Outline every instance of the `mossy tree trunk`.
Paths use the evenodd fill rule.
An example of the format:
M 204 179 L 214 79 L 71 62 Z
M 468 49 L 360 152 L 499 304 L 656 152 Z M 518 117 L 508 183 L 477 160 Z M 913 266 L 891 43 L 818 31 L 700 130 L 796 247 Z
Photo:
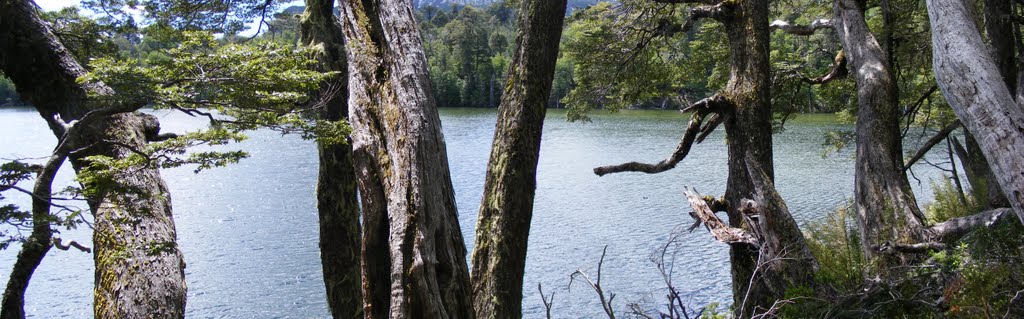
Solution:
M 318 143 L 319 163 L 319 172 L 317 184 L 317 206 L 319 218 L 320 254 L 328 304 L 334 318 L 362 318 L 362 305 L 360 262 L 360 249 L 361 245 L 359 211 L 351 143 L 328 145 Z M 335 71 L 343 73 L 323 84 L 323 89 L 317 93 L 324 106 L 319 115 L 321 119 L 331 121 L 347 120 L 348 113 L 347 65 L 344 38 L 340 23 L 334 13 L 334 0 L 306 0 L 305 11 L 300 22 L 300 44 L 315 49 L 321 71 Z
M 718 19 L 724 25 L 729 42 L 731 71 L 729 81 L 721 94 L 735 107 L 725 115 L 724 125 L 728 137 L 729 171 L 725 195 L 730 225 L 734 227 L 746 227 L 740 205 L 743 199 L 752 199 L 760 205 L 760 227 L 764 237 L 759 250 L 747 245 L 731 245 L 730 254 L 732 265 L 734 304 L 741 317 L 750 316 L 760 309 L 769 309 L 775 301 L 784 298 L 787 289 L 801 287 L 814 288 L 813 272 L 817 266 L 804 241 L 803 236 L 773 184 L 774 179 L 772 131 L 772 118 L 769 52 L 768 0 L 744 0 L 724 2 L 732 3 L 727 14 Z
M 894 74 L 884 51 L 868 28 L 861 3 L 855 0 L 835 0 L 833 4 L 836 28 L 857 84 L 858 109 L 856 123 L 856 147 L 854 203 L 865 257 L 873 261 L 874 266 L 884 269 L 904 263 L 892 255 L 885 256 L 877 254 L 877 247 L 887 242 L 906 244 L 920 242 L 923 238 L 924 217 L 918 206 L 903 167 L 902 139 L 900 133 L 900 114 Z
M 522 318 L 522 296 L 524 271 L 536 184 L 536 175 L 543 123 L 554 74 L 567 0 L 523 0 L 520 7 L 519 29 L 516 42 L 517 48 L 513 55 L 500 105 L 476 229 L 476 239 L 472 257 L 473 267 L 472 277 L 474 310 L 477 318 Z
M 363 224 L 362 264 L 364 307 L 367 318 L 472 318 L 469 274 L 466 262 L 466 249 L 459 224 L 440 121 L 435 100 L 431 94 L 426 60 L 410 0 L 346 0 L 341 2 L 341 16 L 348 52 L 350 121 L 353 127 L 352 144 L 358 184 L 362 200 Z
M 157 169 L 144 167 L 129 173 L 114 174 L 113 179 L 123 191 L 99 193 L 89 198 L 88 203 L 94 215 L 94 256 L 96 268 L 94 309 L 96 318 L 183 318 L 186 299 L 185 264 L 176 243 L 176 234 L 172 218 L 170 197 Z M 80 85 L 75 80 L 86 72 L 53 34 L 49 26 L 39 17 L 34 4 L 26 0 L 0 1 L 0 64 L 4 73 L 16 84 L 20 97 L 34 105 L 56 134 L 60 136 L 63 130 L 54 119 L 58 115 L 66 122 L 82 119 L 86 113 L 104 106 L 90 104 L 86 94 L 117 94 L 103 85 Z M 159 127 L 154 117 L 135 112 L 112 115 L 101 121 L 96 121 L 83 128 L 81 138 L 92 142 L 91 146 L 73 154 L 70 159 L 77 170 L 87 164 L 83 157 L 99 154 L 119 159 L 131 153 L 129 148 L 144 149 L 148 137 Z

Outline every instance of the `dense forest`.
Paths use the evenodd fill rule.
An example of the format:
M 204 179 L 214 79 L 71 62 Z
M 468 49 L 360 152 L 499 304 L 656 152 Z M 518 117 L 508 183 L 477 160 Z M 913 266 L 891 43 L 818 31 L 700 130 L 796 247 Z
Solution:
M 715 131 L 726 135 L 727 164 L 714 178 L 725 180 L 724 194 L 699 194 L 692 184 L 679 185 L 693 221 L 687 231 L 708 233 L 707 242 L 729 252 L 729 278 L 709 278 L 707 286 L 730 285 L 733 297 L 727 309 L 691 304 L 672 282 L 670 243 L 663 246 L 657 266 L 665 278 L 658 302 L 622 306 L 601 282 L 602 255 L 595 275 L 579 270 L 571 278 L 586 283 L 609 318 L 1024 317 L 1024 98 L 1024 1 L 1014 0 L 624 0 L 613 2 L 550 0 L 487 1 L 305 0 L 305 7 L 281 8 L 273 1 L 82 1 L 91 14 L 72 8 L 44 13 L 30 0 L 0 1 L 0 103 L 32 105 L 58 142 L 45 158 L 12 160 L 0 166 L 0 249 L 19 249 L 3 294 L 0 318 L 26 318 L 25 297 L 35 270 L 52 248 L 90 252 L 95 258 L 94 316 L 98 318 L 183 318 L 187 312 L 186 252 L 178 246 L 170 194 L 160 169 L 188 166 L 198 172 L 243 161 L 246 151 L 223 151 L 216 147 L 240 141 L 252 130 L 271 130 L 315 141 L 320 260 L 329 311 L 336 318 L 520 318 L 523 311 L 524 276 L 544 123 L 548 108 L 566 108 L 569 121 L 587 121 L 594 112 L 643 107 L 681 110 L 689 119 L 669 157 L 595 167 L 593 173 L 607 179 L 630 173 L 658 174 L 675 169 Z M 854 191 L 848 206 L 818 208 L 828 216 L 801 228 L 778 190 L 773 139 L 791 117 L 814 112 L 839 113 L 852 130 L 826 133 L 823 149 L 850 149 L 854 158 Z M 439 107 L 497 108 L 497 118 L 471 246 L 464 240 L 455 198 Z M 920 207 L 910 184 L 914 166 L 924 163 L 949 173 L 934 189 L 936 202 Z M 209 124 L 208 129 L 192 133 L 161 132 L 159 119 L 140 109 L 179 111 Z M 93 243 L 62 242 L 60 229 L 91 227 Z M 55 175 L 69 162 L 80 186 L 54 190 Z M 7 202 L 3 196 L 15 193 L 31 196 L 28 208 Z M 944 162 L 928 162 L 923 155 L 934 147 L 945 148 Z M 242 35 L 251 20 L 262 33 Z M 71 200 L 85 200 L 87 209 L 68 206 Z M 548 315 L 553 304 L 539 286 Z

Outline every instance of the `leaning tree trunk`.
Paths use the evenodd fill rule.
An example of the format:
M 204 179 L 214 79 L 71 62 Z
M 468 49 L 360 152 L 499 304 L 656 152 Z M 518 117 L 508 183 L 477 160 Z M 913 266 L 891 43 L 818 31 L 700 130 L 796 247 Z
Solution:
M 465 245 L 459 224 L 439 116 L 429 84 L 426 61 L 412 7 L 408 0 L 346 0 L 341 3 L 342 24 L 348 49 L 350 121 L 353 127 L 352 140 L 358 183 L 363 205 L 363 280 L 364 308 L 367 318 L 469 318 L 473 317 Z
M 744 219 L 739 203 L 745 198 L 754 199 L 761 206 L 759 211 L 764 239 L 759 251 L 743 245 L 731 245 L 734 302 L 741 317 L 752 315 L 757 308 L 769 309 L 774 301 L 783 298 L 787 289 L 795 287 L 814 287 L 813 272 L 817 266 L 806 245 L 802 234 L 773 185 L 774 176 L 772 140 L 772 110 L 770 102 L 770 85 L 768 0 L 735 1 L 731 14 L 719 19 L 725 27 L 729 41 L 731 73 L 730 79 L 722 95 L 729 99 L 735 108 L 726 117 L 724 124 L 728 138 L 729 170 L 725 199 L 729 203 L 728 214 L 731 227 L 742 227 Z
M 963 124 L 977 140 L 1001 188 L 1020 219 L 1024 222 L 1024 155 L 1024 109 L 1017 104 L 986 47 L 972 15 L 971 7 L 962 0 L 927 0 L 928 12 L 932 29 L 933 51 L 933 61 L 936 79 L 947 100 Z
M 334 318 L 362 318 L 362 303 L 360 265 L 360 250 L 361 246 L 359 212 L 351 143 L 330 144 L 318 143 L 319 161 L 319 172 L 317 184 L 317 206 L 319 217 L 321 260 L 328 305 Z M 307 0 L 301 22 L 300 43 L 314 49 L 321 71 L 335 71 L 343 73 L 321 85 L 323 89 L 318 93 L 318 99 L 323 101 L 324 109 L 320 111 L 320 119 L 330 121 L 346 121 L 348 114 L 347 66 L 344 39 L 341 26 L 333 12 L 334 0 Z
M 525 0 L 521 3 L 517 46 L 508 73 L 508 82 L 499 107 L 499 111 L 476 230 L 476 240 L 472 257 L 473 265 L 472 277 L 474 310 L 477 318 L 522 318 L 523 278 L 536 184 L 536 173 L 547 100 L 550 94 L 567 0 Z
M 104 192 L 88 198 L 94 217 L 94 242 L 96 271 L 94 308 L 96 318 L 183 318 L 185 309 L 186 291 L 183 256 L 176 244 L 176 236 L 167 189 L 157 170 L 148 166 L 129 173 L 120 173 L 112 177 L 125 192 Z M 22 99 L 33 104 L 58 136 L 62 130 L 53 118 L 58 115 L 66 122 L 81 119 L 87 112 L 101 106 L 90 104 L 86 98 L 88 91 L 97 94 L 115 94 L 103 85 L 82 86 L 75 80 L 86 73 L 53 34 L 48 25 L 40 19 L 33 4 L 26 0 L 11 0 L 0 3 L 0 61 L 4 72 L 15 84 Z M 85 156 L 100 155 L 121 158 L 131 153 L 130 148 L 143 149 L 147 142 L 146 138 L 159 129 L 154 117 L 135 112 L 113 115 L 101 123 L 89 123 L 82 136 L 95 143 L 70 157 L 77 170 L 86 165 Z
M 985 28 L 992 51 L 992 55 L 998 67 L 1004 82 L 1009 90 L 1011 95 L 1015 94 L 1017 81 L 1017 68 L 1015 56 L 1016 46 L 1012 31 L 1013 25 L 1010 21 L 1011 6 L 1009 1 L 999 0 L 984 0 L 984 6 Z M 1008 207 L 1007 199 L 995 181 L 995 177 L 982 151 L 975 138 L 969 132 L 965 134 L 966 158 L 964 166 L 969 181 L 977 198 L 985 208 Z
M 858 104 L 856 132 L 856 160 L 854 202 L 862 240 L 862 248 L 867 259 L 876 259 L 872 264 L 882 268 L 901 264 L 902 261 L 876 254 L 877 248 L 886 242 L 906 244 L 919 242 L 923 237 L 924 218 L 918 206 L 903 167 L 902 148 L 899 124 L 900 118 L 895 78 L 884 52 L 869 30 L 863 14 L 864 9 L 857 0 L 835 0 L 833 5 L 836 29 L 856 80 Z

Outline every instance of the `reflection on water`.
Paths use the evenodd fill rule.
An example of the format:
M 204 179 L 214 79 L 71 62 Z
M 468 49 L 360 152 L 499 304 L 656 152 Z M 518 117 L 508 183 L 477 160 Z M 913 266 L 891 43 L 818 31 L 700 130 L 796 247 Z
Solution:
M 617 309 L 644 298 L 660 303 L 663 297 L 661 280 L 648 255 L 663 243 L 676 226 L 689 225 L 688 206 L 681 192 L 684 185 L 694 186 L 704 194 L 717 195 L 724 193 L 726 174 L 726 147 L 721 129 L 694 150 L 676 169 L 660 174 L 620 174 L 598 177 L 591 172 L 594 167 L 628 161 L 659 161 L 673 151 L 687 119 L 671 111 L 639 111 L 597 116 L 588 124 L 564 122 L 564 113 L 552 110 L 545 125 L 525 282 L 524 316 L 536 319 L 544 314 L 536 284 L 543 284 L 545 292 L 555 292 L 554 315 L 559 318 L 589 318 L 603 314 L 594 292 L 577 282 L 568 290 L 569 274 L 578 268 L 593 271 L 604 245 L 609 246 L 601 281 L 606 289 L 619 295 L 615 300 Z M 162 171 L 171 189 L 180 247 L 184 251 L 189 292 L 188 309 L 189 318 L 294 318 L 327 317 L 318 250 L 315 202 L 316 152 L 311 142 L 270 132 L 254 132 L 249 140 L 233 147 L 248 150 L 253 157 L 231 166 L 194 175 L 188 167 Z M 801 225 L 846 202 L 853 192 L 853 161 L 850 150 L 827 158 L 821 158 L 823 133 L 835 130 L 851 131 L 850 125 L 797 119 L 774 139 L 777 187 Z M 472 246 L 476 212 L 480 199 L 496 113 L 490 110 L 443 109 L 441 113 L 466 246 Z M 28 291 L 26 310 L 37 318 L 91 317 L 93 266 L 90 254 L 53 250 L 40 267 Z M 713 241 L 705 232 L 697 231 L 682 236 L 683 247 L 676 259 L 674 282 L 693 306 L 731 302 L 727 246 Z M 0 159 L 44 156 L 55 141 L 37 114 L 26 109 L 1 109 L 0 114 Z M 203 126 L 201 120 L 159 110 L 164 131 L 179 132 Z M 928 180 L 940 178 L 939 172 L 919 168 L 916 175 L 925 185 L 914 185 L 920 201 L 929 201 Z M 17 251 L 17 247 L 0 252 L 0 280 L 5 283 Z M 62 233 L 65 239 L 90 242 L 90 230 L 82 229 Z M 66 169 L 59 176 L 60 185 L 69 184 L 72 174 Z M 12 195 L 14 201 L 27 205 L 27 198 Z

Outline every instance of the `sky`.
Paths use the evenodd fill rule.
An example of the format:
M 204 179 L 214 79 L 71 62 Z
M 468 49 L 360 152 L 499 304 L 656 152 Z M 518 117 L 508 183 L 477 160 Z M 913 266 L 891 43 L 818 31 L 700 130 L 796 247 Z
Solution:
M 78 5 L 80 1 L 78 0 L 33 0 L 38 5 L 45 11 L 53 11 L 61 9 L 70 6 Z

